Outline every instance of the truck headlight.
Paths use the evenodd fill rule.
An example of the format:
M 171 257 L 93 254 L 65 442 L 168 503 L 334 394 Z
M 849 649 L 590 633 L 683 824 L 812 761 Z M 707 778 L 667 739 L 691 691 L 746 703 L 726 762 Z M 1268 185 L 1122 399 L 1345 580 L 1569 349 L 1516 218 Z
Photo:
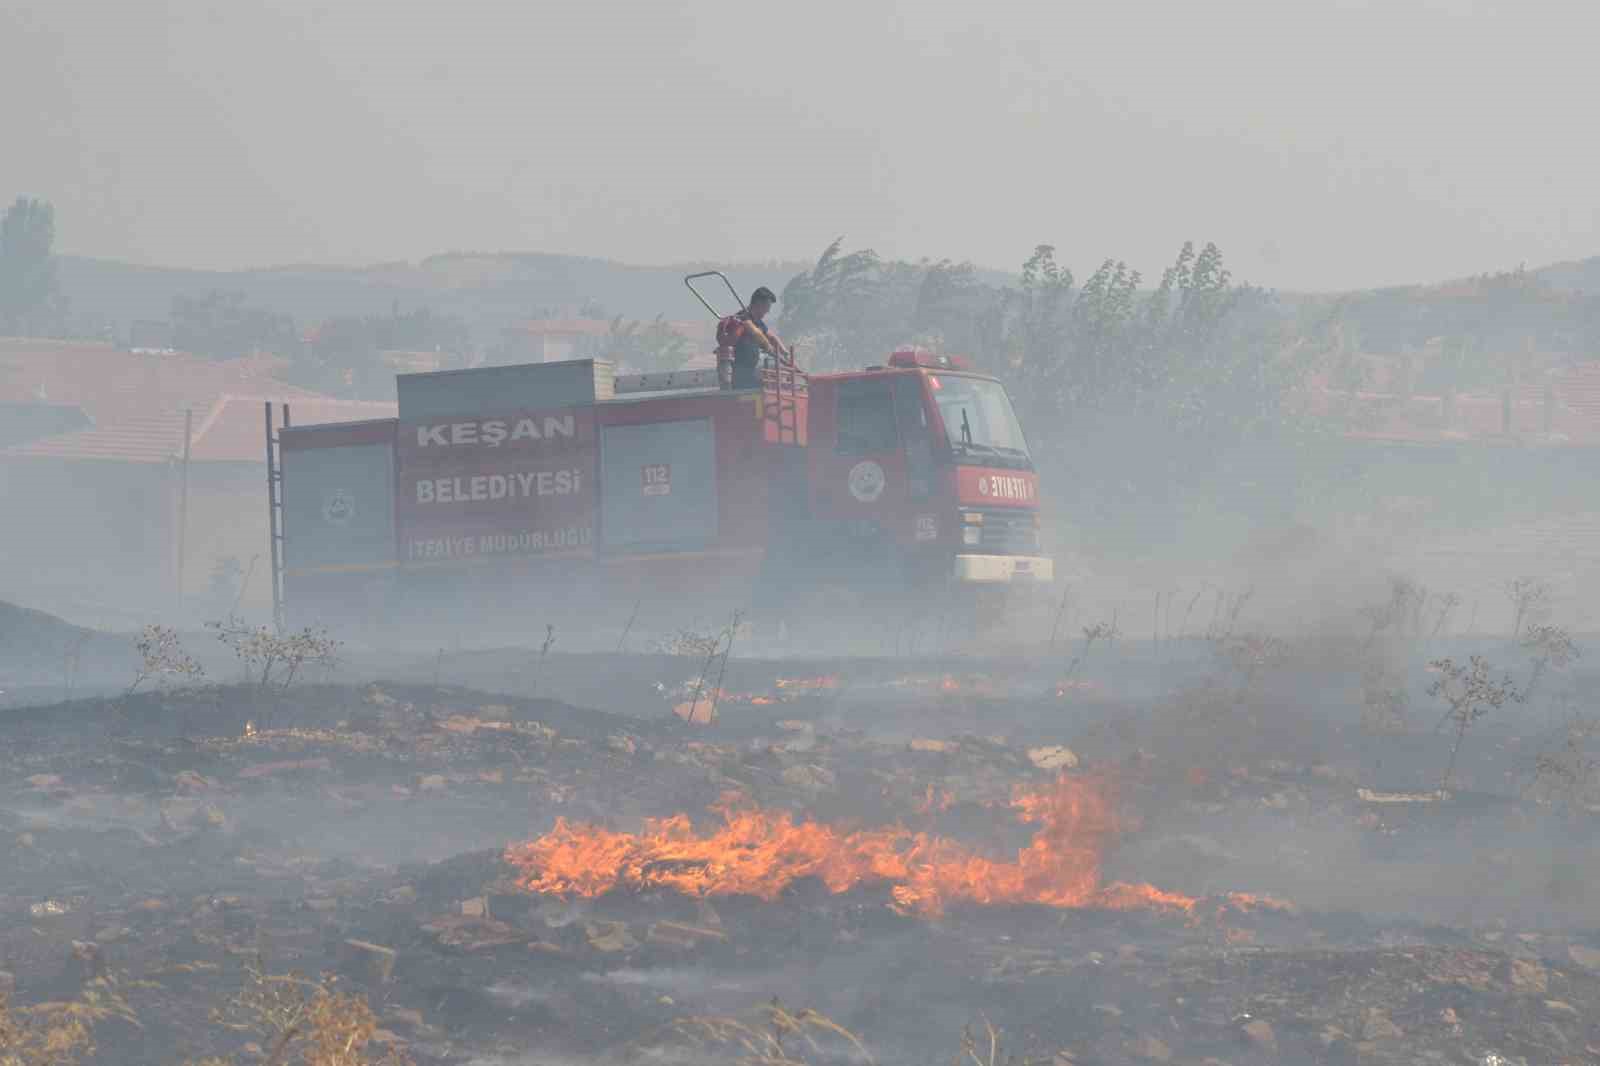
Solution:
M 962 530 L 962 544 L 969 546 L 975 546 L 979 544 L 981 540 L 982 530 L 981 526 L 975 525 L 965 525 Z

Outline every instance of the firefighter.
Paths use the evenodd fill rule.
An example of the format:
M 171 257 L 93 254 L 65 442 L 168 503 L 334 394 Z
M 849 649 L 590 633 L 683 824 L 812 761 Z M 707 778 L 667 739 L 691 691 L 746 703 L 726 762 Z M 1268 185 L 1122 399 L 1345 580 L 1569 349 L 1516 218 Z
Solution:
M 764 322 L 765 316 L 776 302 L 776 295 L 768 288 L 762 285 L 752 293 L 747 309 L 733 316 L 739 327 L 733 349 L 732 389 L 756 388 L 760 385 L 759 368 L 762 352 L 793 361 L 791 356 L 773 331 Z

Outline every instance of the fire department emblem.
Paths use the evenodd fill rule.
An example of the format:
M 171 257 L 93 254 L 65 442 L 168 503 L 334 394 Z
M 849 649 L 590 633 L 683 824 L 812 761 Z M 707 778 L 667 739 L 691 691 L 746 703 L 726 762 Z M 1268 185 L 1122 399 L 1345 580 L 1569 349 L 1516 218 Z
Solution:
M 851 494 L 858 502 L 869 503 L 875 502 L 883 493 L 885 486 L 885 474 L 880 464 L 871 460 L 865 460 L 854 465 L 849 472 L 848 485 Z
M 323 516 L 328 523 L 339 526 L 348 525 L 354 514 L 354 500 L 350 493 L 342 489 L 334 491 L 326 496 L 323 508 Z

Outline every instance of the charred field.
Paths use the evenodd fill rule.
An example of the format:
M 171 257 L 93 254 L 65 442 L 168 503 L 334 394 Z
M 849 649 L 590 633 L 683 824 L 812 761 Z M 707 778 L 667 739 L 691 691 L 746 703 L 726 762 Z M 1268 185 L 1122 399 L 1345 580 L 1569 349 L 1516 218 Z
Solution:
M 566 655 L 506 649 L 388 666 L 385 681 L 301 685 L 273 695 L 247 685 L 178 688 L 0 710 L 0 989 L 19 1024 L 41 1026 L 86 1003 L 119 1006 L 88 1013 L 96 1063 L 271 1062 L 563 1063 L 610 1062 L 909 1063 L 1574 1063 L 1600 1060 L 1600 895 L 1591 674 L 1526 639 L 1447 640 L 1376 625 L 1290 641 L 1231 631 L 1157 643 L 1086 637 L 1054 653 L 996 659 L 731 660 L 715 688 L 697 655 Z M 322 1059 L 262 1003 L 272 981 L 292 973 L 369 1011 L 339 1057 Z M 1516 697 L 1473 717 L 1472 655 L 1512 682 Z

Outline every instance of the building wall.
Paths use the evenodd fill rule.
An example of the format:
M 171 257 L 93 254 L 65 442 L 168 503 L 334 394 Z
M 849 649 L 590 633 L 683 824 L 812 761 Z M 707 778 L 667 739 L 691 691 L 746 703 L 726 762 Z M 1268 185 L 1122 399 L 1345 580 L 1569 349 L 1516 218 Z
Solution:
M 578 358 L 578 337 L 568 335 L 531 334 L 513 329 L 505 334 L 503 359 L 508 363 L 538 363 L 562 361 Z
M 211 463 L 192 466 L 183 584 L 188 612 L 206 619 L 218 617 L 232 606 L 213 594 L 210 582 L 213 572 L 224 559 L 235 558 L 244 572 L 240 611 L 250 618 L 266 618 L 270 612 L 271 598 L 266 472 L 265 463 Z
M 270 605 L 270 593 L 264 463 L 191 464 L 182 602 L 177 577 L 177 535 L 180 477 L 179 465 L 36 458 L 0 459 L 0 497 L 6 504 L 0 527 L 0 598 L 55 612 L 82 623 L 123 628 L 149 621 L 194 622 L 211 616 L 212 604 L 205 602 L 211 571 L 219 559 L 237 557 L 245 569 L 257 558 L 242 607 L 257 616 Z
M 0 460 L 0 499 L 5 500 L 5 519 L 0 525 L 0 597 L 98 622 L 140 603 L 175 605 L 173 531 L 176 479 L 168 465 L 30 458 Z

